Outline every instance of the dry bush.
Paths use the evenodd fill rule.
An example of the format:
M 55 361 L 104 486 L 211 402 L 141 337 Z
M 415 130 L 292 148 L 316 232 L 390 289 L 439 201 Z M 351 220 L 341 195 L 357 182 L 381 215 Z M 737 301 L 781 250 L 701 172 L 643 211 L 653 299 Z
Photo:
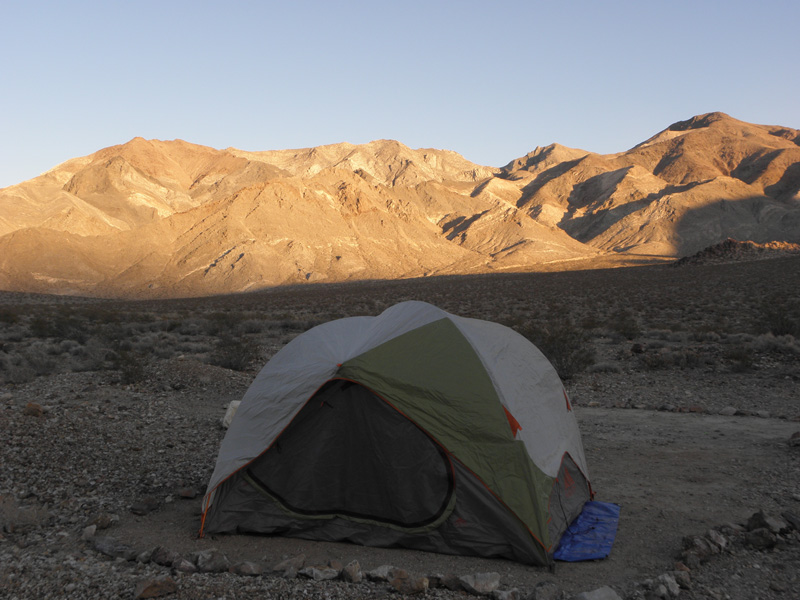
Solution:
M 209 362 L 214 365 L 233 370 L 240 371 L 247 371 L 255 360 L 259 358 L 259 350 L 257 345 L 252 341 L 247 338 L 234 338 L 228 335 L 223 335 L 218 341 L 214 349 L 209 358 Z
M 588 336 L 585 331 L 574 326 L 570 319 L 561 319 L 550 322 L 543 326 L 538 326 L 530 323 L 520 328 L 519 332 L 535 344 L 553 365 L 561 378 L 567 380 L 586 369 L 595 363 L 595 354 L 589 343 Z

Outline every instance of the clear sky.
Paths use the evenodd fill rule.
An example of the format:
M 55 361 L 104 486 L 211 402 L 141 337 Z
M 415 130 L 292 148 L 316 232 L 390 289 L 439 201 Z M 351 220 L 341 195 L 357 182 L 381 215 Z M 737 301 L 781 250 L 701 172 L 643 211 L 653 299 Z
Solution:
M 180 139 L 217 148 L 234 147 L 246 150 L 297 148 L 342 142 L 362 143 L 381 138 L 396 139 L 413 148 L 428 147 L 453 150 L 481 165 L 499 166 L 551 142 L 601 153 L 624 151 L 677 121 L 710 111 L 723 111 L 743 121 L 800 128 L 800 4 L 799 0 L 721 1 L 645 0 L 373 1 L 150 1 L 136 0 L 70 1 L 0 0 L 0 187 L 27 180 L 65 160 L 134 138 Z

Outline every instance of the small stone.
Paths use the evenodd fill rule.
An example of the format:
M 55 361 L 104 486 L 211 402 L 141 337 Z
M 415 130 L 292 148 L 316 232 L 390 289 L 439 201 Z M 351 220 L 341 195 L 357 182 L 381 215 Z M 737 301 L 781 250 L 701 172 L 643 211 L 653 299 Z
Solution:
M 389 565 L 383 565 L 366 573 L 367 580 L 381 582 L 389 582 L 395 576 L 395 572 L 401 570 Z
M 800 431 L 798 431 L 793 433 L 790 437 L 788 442 L 791 447 L 800 447 Z
M 481 573 L 462 576 L 459 579 L 464 589 L 469 593 L 476 595 L 489 595 L 495 590 L 499 588 L 500 582 L 500 577 L 499 573 L 493 572 Z
M 588 592 L 583 592 L 575 596 L 573 600 L 621 600 L 620 596 L 611 588 L 607 586 L 604 586 Z
M 315 567 L 305 567 L 297 572 L 300 575 L 316 581 L 321 581 L 332 580 L 338 578 L 340 573 L 338 570 L 328 567 Z
M 719 551 L 725 550 L 728 544 L 727 539 L 719 532 L 713 529 L 712 529 L 707 532 L 705 536 L 713 545 L 717 547 Z
M 459 576 L 451 573 L 444 576 L 441 580 L 441 586 L 451 591 L 464 591 L 464 588 L 460 580 Z
M 755 412 L 755 415 L 760 418 L 770 418 L 770 413 L 764 410 L 760 410 Z
M 340 571 L 343 569 L 343 565 L 340 560 L 334 559 L 329 559 L 327 563 L 327 566 L 338 571 Z
M 115 521 L 114 517 L 106 513 L 100 513 L 91 520 L 88 524 L 90 525 L 94 525 L 100 530 L 106 529 L 110 528 Z
M 788 528 L 787 524 L 780 519 L 767 514 L 762 511 L 758 511 L 750 517 L 747 523 L 747 530 L 750 531 L 757 529 L 766 528 L 773 533 L 777 534 Z
M 178 588 L 176 582 L 169 578 L 163 578 L 140 581 L 136 586 L 134 592 L 135 598 L 140 599 L 160 597 L 176 593 Z
M 670 574 L 662 574 L 656 580 L 662 585 L 663 585 L 668 593 L 669 597 L 674 598 L 678 597 L 680 593 L 680 587 L 676 580 L 674 576 Z
M 304 567 L 306 558 L 304 554 L 300 554 L 284 560 L 275 565 L 272 569 L 275 572 L 280 572 L 285 579 L 294 579 L 297 575 L 300 569 Z
M 226 572 L 231 566 L 227 556 L 220 551 L 214 548 L 196 553 L 196 563 L 198 571 L 205 573 L 215 573 Z
M 229 572 L 237 575 L 248 576 L 256 576 L 261 575 L 264 571 L 264 566 L 258 563 L 247 561 L 237 563 L 229 568 Z
M 29 416 L 38 417 L 42 417 L 44 414 L 44 410 L 42 406 L 36 403 L 32 402 L 28 402 L 23 409 L 23 414 Z
M 83 529 L 81 537 L 82 540 L 87 541 L 93 538 L 96 534 L 97 526 L 95 525 L 89 525 Z
M 65 585 L 63 589 L 65 593 L 71 593 L 75 591 L 76 588 L 77 590 L 77 585 L 74 583 L 70 583 L 66 585 Z
M 96 537 L 93 541 L 93 548 L 100 553 L 113 558 L 122 558 L 126 560 L 134 560 L 137 554 L 136 550 L 130 546 L 119 541 L 111 537 Z
M 561 596 L 561 590 L 553 581 L 542 581 L 535 586 L 528 600 L 558 600 Z
M 425 577 L 413 577 L 403 570 L 398 570 L 390 582 L 391 587 L 402 595 L 409 595 L 420 594 L 426 592 L 429 586 L 429 580 Z
M 159 508 L 159 501 L 155 498 L 151 497 L 147 497 L 134 503 L 130 506 L 130 511 L 134 514 L 142 516 L 154 511 Z
M 737 409 L 731 406 L 727 406 L 720 410 L 718 414 L 724 416 L 732 416 L 736 415 L 737 411 Z
M 159 546 L 153 549 L 150 559 L 151 562 L 163 566 L 172 566 L 174 562 L 181 558 L 177 552 L 162 546 Z
M 673 572 L 673 576 L 679 587 L 686 590 L 691 589 L 691 577 L 689 572 L 685 570 L 677 570 Z
M 745 543 L 757 549 L 765 549 L 772 548 L 777 543 L 777 539 L 776 535 L 766 528 L 759 528 L 747 532 L 745 535 Z
M 363 576 L 359 562 L 357 560 L 353 560 L 344 567 L 341 572 L 341 576 L 344 581 L 350 583 L 361 583 Z
M 146 564 L 150 562 L 154 549 L 150 549 L 141 552 L 137 555 L 135 560 L 139 563 Z
M 491 597 L 495 600 L 520 600 L 520 593 L 518 589 L 513 589 L 509 590 L 496 590 L 492 592 Z
M 793 512 L 789 511 L 783 511 L 781 517 L 786 521 L 787 525 L 796 531 L 800 531 L 800 516 Z
M 188 487 L 182 488 L 177 491 L 177 495 L 182 499 L 192 499 L 196 498 L 199 494 L 197 490 L 193 488 Z
M 181 556 L 179 556 L 171 565 L 175 570 L 186 573 L 192 573 L 197 572 L 198 569 L 194 563 L 187 559 Z

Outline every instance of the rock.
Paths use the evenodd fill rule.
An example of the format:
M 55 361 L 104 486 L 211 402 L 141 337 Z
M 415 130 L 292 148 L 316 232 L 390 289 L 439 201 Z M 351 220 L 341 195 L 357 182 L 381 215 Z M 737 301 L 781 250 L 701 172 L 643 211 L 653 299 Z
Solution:
M 234 400 L 229 403 L 226 412 L 221 422 L 221 426 L 225 429 L 229 427 L 236 413 L 241 402 L 240 400 Z
M 298 555 L 281 561 L 272 568 L 273 572 L 280 572 L 285 579 L 292 579 L 297 577 L 299 570 L 302 569 L 305 563 L 305 554 L 300 554 Z
M 185 557 L 180 556 L 170 565 L 177 571 L 188 573 L 192 573 L 197 572 L 198 569 L 196 565 Z
M 36 403 L 32 402 L 28 402 L 23 409 L 23 414 L 29 416 L 38 417 L 42 417 L 44 414 L 44 410 L 42 406 Z
M 110 528 L 116 519 L 112 516 L 106 513 L 100 513 L 91 520 L 87 525 L 95 525 L 97 529 L 102 530 Z
M 797 514 L 790 511 L 785 511 L 781 513 L 781 517 L 786 521 L 787 525 L 796 531 L 800 531 L 800 518 Z
M 718 414 L 724 416 L 732 416 L 736 415 L 737 411 L 737 409 L 731 406 L 727 406 L 720 410 Z
M 304 567 L 298 571 L 298 575 L 317 581 L 333 580 L 339 577 L 339 571 L 329 567 L 315 567 L 312 566 L 308 567 Z
M 491 595 L 491 593 L 499 588 L 500 582 L 500 573 L 492 572 L 487 573 L 481 573 L 462 576 L 459 579 L 465 591 L 475 595 Z
M 143 551 L 136 556 L 136 561 L 139 563 L 145 564 L 150 562 L 153 553 L 155 549 L 152 549 Z
M 137 555 L 137 551 L 130 546 L 111 537 L 104 536 L 94 538 L 93 543 L 93 548 L 100 553 L 113 558 L 122 558 L 126 560 L 134 560 Z
M 93 538 L 96 534 L 97 526 L 95 525 L 89 525 L 83 529 L 81 537 L 82 540 L 87 541 Z
M 440 582 L 441 586 L 451 591 L 464 591 L 464 588 L 460 580 L 459 576 L 452 574 L 447 574 L 442 578 Z
M 745 543 L 757 549 L 765 549 L 772 548 L 777 542 L 777 536 L 767 528 L 759 528 L 747 532 L 745 535 Z
M 773 533 L 777 534 L 788 528 L 787 524 L 781 519 L 768 515 L 762 511 L 758 511 L 750 517 L 747 523 L 747 530 L 750 531 L 757 529 L 766 528 Z
M 589 592 L 583 592 L 573 597 L 573 600 L 622 600 L 618 594 L 611 588 L 607 586 L 602 587 Z
M 728 545 L 727 539 L 719 532 L 717 530 L 711 529 L 705 535 L 706 539 L 710 541 L 719 551 L 725 550 Z
M 192 499 L 196 498 L 199 494 L 199 493 L 195 488 L 187 487 L 184 488 L 180 488 L 176 493 L 177 496 L 183 499 Z
M 668 597 L 672 598 L 676 598 L 680 593 L 680 587 L 675 578 L 672 574 L 662 574 L 656 580 L 662 585 L 663 585 L 668 593 Z
M 561 590 L 553 581 L 543 581 L 538 583 L 533 589 L 531 594 L 529 595 L 528 600 L 558 600 L 561 596 Z
M 195 556 L 198 571 L 205 573 L 215 573 L 226 572 L 231 567 L 230 562 L 226 555 L 217 549 L 213 548 L 203 551 L 197 552 Z
M 395 576 L 391 579 L 390 584 L 392 588 L 401 594 L 408 595 L 420 594 L 426 592 L 429 586 L 429 580 L 425 577 L 412 577 L 405 570 L 399 569 L 395 572 Z
M 760 410 L 755 412 L 755 416 L 759 417 L 760 418 L 770 418 L 770 413 L 764 410 Z
M 169 567 L 173 565 L 174 562 L 182 557 L 176 552 L 163 546 L 159 546 L 153 549 L 150 559 L 150 561 L 156 564 Z
M 395 577 L 395 572 L 401 570 L 389 565 L 383 565 L 366 573 L 367 580 L 381 582 L 388 582 Z
M 491 597 L 495 600 L 520 600 L 520 592 L 516 588 L 509 590 L 496 590 L 492 592 Z
M 798 431 L 793 433 L 790 437 L 788 442 L 791 447 L 800 447 L 800 431 Z
M 344 567 L 341 572 L 341 576 L 344 581 L 350 583 L 361 583 L 363 576 L 359 562 L 357 560 L 353 560 Z
M 265 571 L 264 566 L 258 563 L 247 561 L 237 563 L 229 568 L 229 572 L 237 575 L 250 576 L 259 576 Z
M 176 593 L 178 589 L 176 582 L 169 578 L 160 578 L 141 581 L 136 585 L 133 596 L 137 599 L 153 598 L 160 597 Z
M 691 589 L 691 577 L 689 572 L 684 570 L 677 570 L 673 572 L 673 576 L 675 580 L 679 587 L 686 590 Z
M 343 569 L 343 565 L 340 560 L 334 559 L 329 559 L 327 563 L 327 566 L 338 571 L 340 571 Z
M 130 511 L 134 514 L 142 516 L 154 511 L 159 508 L 159 500 L 153 497 L 147 497 L 130 505 Z

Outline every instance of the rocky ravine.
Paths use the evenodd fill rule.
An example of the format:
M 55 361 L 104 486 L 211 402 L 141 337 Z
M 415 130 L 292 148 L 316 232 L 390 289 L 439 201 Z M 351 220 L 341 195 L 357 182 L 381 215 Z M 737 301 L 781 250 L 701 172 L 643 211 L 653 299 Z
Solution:
M 744 123 L 721 113 L 706 114 L 673 125 L 630 150 L 612 155 L 601 155 L 551 144 L 498 168 L 475 165 L 452 151 L 409 148 L 396 141 L 381 140 L 362 145 L 342 144 L 300 150 L 249 152 L 233 149 L 217 150 L 184 142 L 136 139 L 62 164 L 32 180 L 0 190 L 0 289 L 120 297 L 179 297 L 246 291 L 280 284 L 404 278 L 430 275 L 585 268 L 601 263 L 623 265 L 691 254 L 729 237 L 758 242 L 800 242 L 800 133 L 794 129 Z

